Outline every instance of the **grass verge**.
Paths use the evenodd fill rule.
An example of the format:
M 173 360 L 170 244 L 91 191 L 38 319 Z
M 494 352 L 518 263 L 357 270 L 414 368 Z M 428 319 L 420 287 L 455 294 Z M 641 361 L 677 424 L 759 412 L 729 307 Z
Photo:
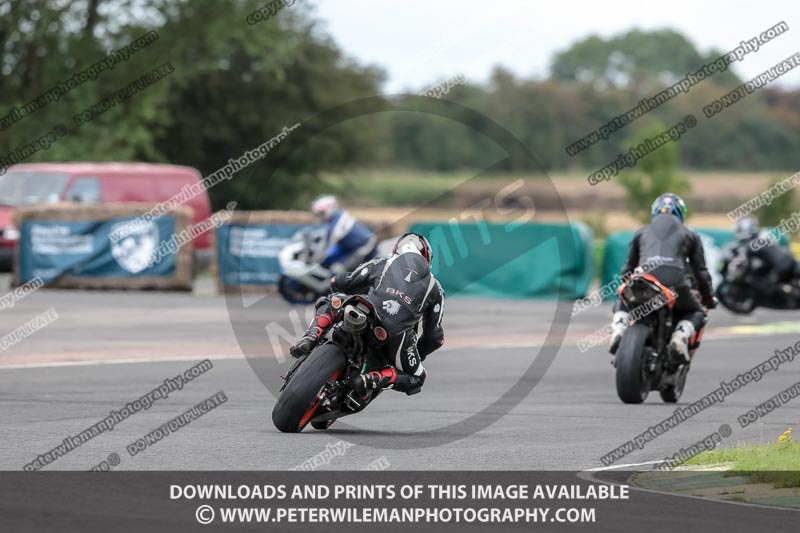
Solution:
M 744 445 L 728 449 L 715 450 L 703 452 L 685 462 L 684 465 L 711 465 L 723 463 L 728 463 L 732 466 L 726 475 L 735 476 L 745 476 L 754 482 L 770 484 L 776 488 L 800 487 L 800 443 L 792 441 L 760 445 Z

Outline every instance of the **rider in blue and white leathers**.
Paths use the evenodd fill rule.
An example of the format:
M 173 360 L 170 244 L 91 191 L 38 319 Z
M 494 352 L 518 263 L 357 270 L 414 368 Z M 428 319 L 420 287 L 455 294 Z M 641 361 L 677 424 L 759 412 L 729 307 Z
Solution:
M 327 224 L 324 247 L 327 251 L 321 265 L 337 273 L 351 270 L 356 266 L 375 257 L 377 246 L 377 239 L 373 232 L 366 226 L 360 223 L 349 213 L 339 207 L 336 198 L 330 195 L 323 195 L 313 201 L 311 211 L 320 221 Z

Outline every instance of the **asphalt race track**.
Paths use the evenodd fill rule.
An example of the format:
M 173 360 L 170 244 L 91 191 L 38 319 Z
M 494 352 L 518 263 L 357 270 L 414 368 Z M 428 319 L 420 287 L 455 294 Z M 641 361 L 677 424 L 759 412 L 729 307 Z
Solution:
M 261 360 L 276 368 L 274 356 L 266 346 L 252 363 L 242 356 L 238 338 L 251 345 L 262 341 L 233 331 L 224 298 L 209 290 L 195 294 L 87 292 L 40 290 L 2 311 L 5 329 L 12 330 L 52 307 L 60 319 L 0 353 L 0 407 L 4 422 L 3 445 L 0 449 L 0 470 L 15 470 L 118 409 L 208 356 L 215 367 L 182 388 L 53 462 L 46 469 L 88 470 L 115 452 L 121 459 L 115 469 L 154 470 L 287 470 L 326 450 L 338 450 L 322 469 L 360 469 L 376 461 L 396 470 L 581 470 L 603 466 L 600 457 L 674 412 L 653 392 L 644 405 L 625 406 L 615 397 L 613 368 L 603 345 L 581 353 L 576 342 L 606 324 L 611 313 L 608 305 L 587 310 L 572 319 L 556 357 L 538 384 L 529 375 L 521 385 L 533 391 L 497 402 L 524 374 L 541 348 L 552 321 L 555 302 L 448 298 L 446 313 L 446 347 L 426 360 L 430 376 L 422 393 L 411 397 L 388 391 L 362 414 L 336 423 L 327 433 L 309 429 L 298 435 L 280 434 L 269 419 L 275 398 L 258 376 Z M 761 311 L 743 319 L 719 309 L 713 313 L 680 406 L 689 404 L 796 341 L 800 330 L 797 313 Z M 743 430 L 736 422 L 738 416 L 798 381 L 800 361 L 793 361 L 753 382 L 622 459 L 617 465 L 663 459 L 729 423 L 734 441 L 772 440 L 800 418 L 797 404 L 789 404 Z M 126 446 L 222 389 L 229 401 L 132 457 Z M 265 324 L 275 322 L 291 327 L 291 308 L 276 297 L 251 297 L 248 318 L 263 336 Z M 272 385 L 279 379 L 274 372 L 265 380 Z

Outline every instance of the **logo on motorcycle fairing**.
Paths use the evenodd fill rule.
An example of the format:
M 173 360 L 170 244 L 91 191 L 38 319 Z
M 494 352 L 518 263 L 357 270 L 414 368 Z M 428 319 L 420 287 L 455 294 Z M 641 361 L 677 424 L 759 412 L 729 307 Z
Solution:
M 387 312 L 390 315 L 395 315 L 399 312 L 400 308 L 400 303 L 395 300 L 385 300 L 382 304 L 383 310 Z
M 157 225 L 153 222 L 135 221 L 125 221 L 115 224 L 111 229 L 111 233 L 124 231 L 125 236 L 115 242 L 111 239 L 111 253 L 116 262 L 125 270 L 134 274 L 141 272 L 147 268 L 153 260 L 159 243 L 159 234 Z

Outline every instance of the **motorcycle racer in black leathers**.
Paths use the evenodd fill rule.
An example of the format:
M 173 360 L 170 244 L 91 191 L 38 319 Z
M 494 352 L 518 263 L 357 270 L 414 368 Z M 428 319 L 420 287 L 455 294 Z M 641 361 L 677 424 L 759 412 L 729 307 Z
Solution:
M 764 287 L 773 287 L 791 283 L 795 279 L 800 278 L 800 263 L 794 257 L 791 251 L 778 243 L 776 238 L 768 232 L 761 230 L 758 220 L 752 216 L 748 216 L 737 221 L 734 226 L 734 241 L 726 247 L 720 268 L 720 272 L 725 273 L 728 265 L 739 250 L 743 250 L 747 259 L 758 258 L 764 266 L 763 279 L 760 280 Z
M 683 224 L 686 210 L 684 202 L 676 195 L 667 193 L 658 197 L 651 206 L 652 222 L 636 232 L 630 244 L 627 260 L 621 271 L 622 278 L 626 279 L 640 266 L 646 264 L 650 267 L 648 271 L 662 284 L 672 290 L 677 296 L 673 310 L 676 321 L 676 326 L 670 341 L 670 350 L 682 356 L 688 363 L 690 359 L 689 346 L 693 337 L 705 325 L 706 313 L 704 306 L 711 309 L 716 306 L 711 279 L 706 266 L 703 245 L 700 237 Z M 614 354 L 630 321 L 629 311 L 619 299 L 615 304 L 611 331 L 610 352 Z M 698 300 L 689 273 L 694 276 L 702 301 Z
M 369 372 L 358 376 L 353 384 L 356 391 L 362 394 L 369 389 L 390 388 L 410 395 L 419 392 L 428 374 L 421 362 L 443 344 L 442 320 L 444 309 L 444 291 L 430 270 L 432 251 L 427 239 L 417 234 L 409 233 L 399 238 L 390 257 L 377 258 L 362 264 L 353 271 L 333 276 L 331 287 L 333 292 L 364 295 L 373 306 L 381 325 L 387 332 L 388 338 L 384 348 L 386 357 L 395 366 L 379 371 Z M 290 350 L 291 355 L 298 357 L 311 352 L 334 319 L 336 310 L 331 306 L 330 298 L 321 298 L 317 305 L 317 313 L 307 332 Z

